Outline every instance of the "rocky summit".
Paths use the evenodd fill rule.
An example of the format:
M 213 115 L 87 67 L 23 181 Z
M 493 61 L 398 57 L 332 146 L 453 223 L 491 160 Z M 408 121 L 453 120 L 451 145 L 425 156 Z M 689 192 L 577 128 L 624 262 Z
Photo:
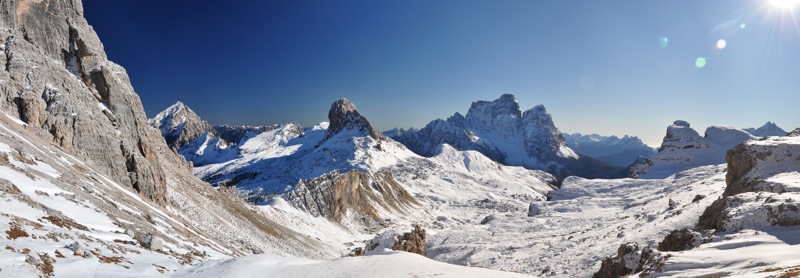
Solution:
M 379 138 L 379 134 L 375 132 L 366 118 L 360 115 L 356 108 L 356 106 L 346 98 L 342 98 L 333 103 L 328 113 L 329 124 L 326 138 L 330 138 L 336 134 L 345 130 L 354 130 L 364 134 L 366 134 L 375 139 Z
M 567 146 L 564 137 L 555 125 L 551 115 L 547 112 L 544 106 L 539 105 L 525 111 L 521 111 L 516 97 L 510 94 L 505 94 L 493 101 L 474 101 L 465 117 L 457 112 L 446 120 L 436 119 L 420 130 L 393 130 L 385 134 L 402 143 L 414 152 L 424 156 L 432 156 L 437 146 L 441 144 L 448 144 L 460 150 L 475 150 L 498 162 L 508 165 L 523 166 L 530 169 L 541 169 L 562 177 L 573 175 L 589 177 L 608 177 L 617 175 L 623 167 L 612 166 L 591 158 L 580 155 Z
M 148 121 L 151 126 L 160 130 L 170 148 L 174 148 L 178 149 L 209 132 L 213 134 L 217 133 L 215 129 L 205 121 L 204 121 L 187 106 L 179 101 L 154 117 Z

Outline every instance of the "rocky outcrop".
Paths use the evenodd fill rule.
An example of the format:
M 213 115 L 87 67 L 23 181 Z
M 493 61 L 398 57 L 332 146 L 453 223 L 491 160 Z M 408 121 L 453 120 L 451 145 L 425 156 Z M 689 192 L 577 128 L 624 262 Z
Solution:
M 758 128 L 745 128 L 744 130 L 755 136 L 761 137 L 774 136 L 784 136 L 788 133 L 786 131 L 779 127 L 774 123 L 768 121 L 762 126 Z
M 686 228 L 679 230 L 674 230 L 667 235 L 658 245 L 657 250 L 660 251 L 681 251 L 688 250 L 697 246 L 703 241 L 703 236 L 699 233 Z
M 645 276 L 649 273 L 655 271 L 659 271 L 666 258 L 662 257 L 658 251 L 640 245 L 636 243 L 626 243 L 619 246 L 616 257 L 609 257 L 603 260 L 599 271 L 592 276 L 598 278 L 613 278 L 626 276 L 635 273 L 642 272 L 641 276 Z
M 800 128 L 798 128 L 788 133 L 786 136 L 791 137 L 800 137 Z
M 320 216 L 325 217 L 333 221 L 340 222 L 347 216 L 357 217 L 357 220 L 373 223 L 382 221 L 386 215 L 381 215 L 381 211 L 399 214 L 405 214 L 420 203 L 411 195 L 387 173 L 380 172 L 376 173 L 367 173 L 355 170 L 342 174 L 337 170 L 314 179 L 300 181 L 291 192 L 285 194 L 285 198 L 291 204 L 299 209 L 307 212 L 313 216 Z
M 203 136 L 206 133 L 211 133 L 216 135 L 216 130 L 203 120 L 187 106 L 179 101 L 149 120 L 149 124 L 153 127 L 160 130 L 167 143 L 170 148 L 180 149 L 184 146 Z
M 724 163 L 726 151 L 745 141 L 757 138 L 742 130 L 726 126 L 712 126 L 707 128 L 704 136 L 700 136 L 686 121 L 677 120 L 669 127 L 661 145 L 658 149 L 658 153 L 651 156 L 643 161 L 632 166 L 627 176 L 635 178 L 665 178 L 673 174 L 689 169 L 701 166 L 720 164 Z
M 728 171 L 726 175 L 726 188 L 721 199 L 716 201 L 704 211 L 697 226 L 700 229 L 713 229 L 717 231 L 734 230 L 745 228 L 757 229 L 762 227 L 777 226 L 795 226 L 800 224 L 800 189 L 794 180 L 799 178 L 797 173 L 800 169 L 800 137 L 770 137 L 763 139 L 744 143 L 732 149 L 727 153 Z
M 336 101 L 332 104 L 328 114 L 329 124 L 326 136 L 324 140 L 333 136 L 345 130 L 354 130 L 371 137 L 374 139 L 379 139 L 380 135 L 374 131 L 367 119 L 359 114 L 355 105 L 347 99 L 343 98 Z
M 398 251 L 402 251 L 424 255 L 425 248 L 426 242 L 426 230 L 421 228 L 421 226 L 414 223 L 412 232 L 403 233 L 402 235 L 398 235 L 396 241 L 392 247 L 392 250 Z
M 428 157 L 435 155 L 435 151 L 440 144 L 448 144 L 459 150 L 476 150 L 495 161 L 508 165 L 521 166 L 531 169 L 545 170 L 562 178 L 571 175 L 593 178 L 600 177 L 609 177 L 622 169 L 578 154 L 568 147 L 563 136 L 555 125 L 551 116 L 541 104 L 523 112 L 514 96 L 509 94 L 505 94 L 492 101 L 474 101 L 465 117 L 457 112 L 446 120 L 436 119 L 420 130 L 395 130 L 387 132 L 387 135 L 400 142 L 416 153 Z

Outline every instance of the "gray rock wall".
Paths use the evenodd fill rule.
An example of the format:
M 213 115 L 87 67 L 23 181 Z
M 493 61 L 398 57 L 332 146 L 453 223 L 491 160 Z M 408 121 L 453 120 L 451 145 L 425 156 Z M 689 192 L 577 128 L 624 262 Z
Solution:
M 0 61 L 4 66 L 0 72 L 0 107 L 3 111 L 24 121 L 32 128 L 41 128 L 41 135 L 90 164 L 118 182 L 129 186 L 145 197 L 160 203 L 165 203 L 166 181 L 164 171 L 157 161 L 166 159 L 173 163 L 182 163 L 165 147 L 163 138 L 154 130 L 149 127 L 141 102 L 130 84 L 129 77 L 123 68 L 109 61 L 95 32 L 82 16 L 83 12 L 81 2 L 77 0 L 20 1 L 12 0 L 0 3 L 0 35 L 4 55 L 0 55 Z

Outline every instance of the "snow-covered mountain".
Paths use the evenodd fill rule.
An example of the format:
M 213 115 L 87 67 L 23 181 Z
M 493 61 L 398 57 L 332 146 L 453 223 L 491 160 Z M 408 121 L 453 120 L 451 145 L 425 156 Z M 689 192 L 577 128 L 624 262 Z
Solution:
M 583 155 L 589 156 L 596 159 L 609 164 L 624 167 L 629 166 L 638 159 L 648 157 L 656 152 L 654 149 L 644 144 L 638 137 L 625 135 L 621 138 L 614 136 L 603 136 L 596 134 L 583 135 L 579 133 L 564 134 L 565 142 L 570 148 Z
M 235 186 L 264 212 L 274 218 L 287 218 L 302 219 L 320 217 L 327 220 L 320 222 L 298 221 L 296 229 L 307 232 L 310 225 L 341 231 L 339 236 L 322 240 L 334 245 L 344 243 L 381 229 L 404 223 L 421 222 L 433 222 L 440 218 L 452 219 L 453 224 L 480 220 L 488 215 L 511 210 L 523 213 L 531 200 L 545 200 L 548 192 L 554 189 L 555 178 L 546 172 L 502 165 L 475 151 L 459 151 L 446 144 L 438 146 L 430 158 L 418 156 L 401 144 L 374 131 L 367 119 L 358 112 L 355 105 L 345 98 L 333 103 L 328 114 L 329 121 L 310 128 L 303 128 L 296 124 L 277 125 L 275 129 L 247 136 L 236 146 L 226 149 L 221 155 L 204 157 L 218 161 L 195 167 L 195 174 L 217 186 Z M 202 138 L 182 148 L 179 152 L 208 153 L 210 146 Z M 455 209 L 440 213 L 441 209 L 451 207 Z M 347 222 L 346 228 L 335 226 Z M 435 224 L 442 228 L 450 226 L 441 224 Z M 288 210 L 293 217 L 286 216 Z
M 203 136 L 207 135 L 206 133 L 216 134 L 215 130 L 207 122 L 202 120 L 198 115 L 187 106 L 179 101 L 154 117 L 148 121 L 151 126 L 160 130 L 166 141 L 169 147 L 179 149 L 185 145 Z
M 522 166 L 531 169 L 545 170 L 558 176 L 578 175 L 588 177 L 611 177 L 622 169 L 579 154 L 567 146 L 563 136 L 555 126 L 551 116 L 541 104 L 529 110 L 522 112 L 515 96 L 505 93 L 498 100 L 473 102 L 465 117 L 457 112 L 446 120 L 436 119 L 420 130 L 413 129 L 405 130 L 399 129 L 388 131 L 385 134 L 402 143 L 415 153 L 425 156 L 431 156 L 436 148 L 442 144 L 448 144 L 460 150 L 475 150 L 498 162 L 508 165 Z
M 658 153 L 647 158 L 643 163 L 632 166 L 629 173 L 631 177 L 646 178 L 664 178 L 681 171 L 701 166 L 721 164 L 725 162 L 726 152 L 738 144 L 756 138 L 743 130 L 727 126 L 711 126 L 706 129 L 705 136 L 701 136 L 685 121 L 678 120 L 668 127 L 662 145 L 658 148 Z
M 518 277 L 502 270 L 551 277 L 607 277 L 633 274 L 692 277 L 735 275 L 788 277 L 799 272 L 800 178 L 800 137 L 772 137 L 757 140 L 742 131 L 725 127 L 710 127 L 702 138 L 682 120 L 670 127 L 657 159 L 642 169 L 645 175 L 713 161 L 730 146 L 726 165 L 708 165 L 685 170 L 664 179 L 587 179 L 568 176 L 557 189 L 555 177 L 545 172 L 500 164 L 498 158 L 534 161 L 575 172 L 571 161 L 582 161 L 565 144 L 542 106 L 522 113 L 511 96 L 475 104 L 470 115 L 439 122 L 459 144 L 480 150 L 441 144 L 426 146 L 427 156 L 419 156 L 400 143 L 375 132 L 365 117 L 345 98 L 332 103 L 327 122 L 306 129 L 293 123 L 264 127 L 210 127 L 184 105 L 174 106 L 158 120 L 149 122 L 123 68 L 107 60 L 100 41 L 82 16 L 80 1 L 49 0 L 0 2 L 0 59 L 5 66 L 0 77 L 0 169 L 0 277 L 243 277 L 270 274 L 300 277 L 333 276 Z M 392 249 L 413 246 L 422 256 Z M 174 137 L 172 149 L 158 132 Z M 195 174 L 215 183 L 216 188 L 197 178 Z M 415 234 L 405 237 L 412 224 Z
M 788 133 L 779 127 L 774 123 L 768 121 L 762 126 L 758 128 L 745 128 L 744 130 L 755 136 L 761 137 L 772 136 L 784 136 Z

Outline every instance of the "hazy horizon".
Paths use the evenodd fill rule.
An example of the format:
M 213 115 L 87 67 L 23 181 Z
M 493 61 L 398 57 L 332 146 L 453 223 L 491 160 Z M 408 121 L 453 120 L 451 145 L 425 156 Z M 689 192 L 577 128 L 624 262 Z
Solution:
M 556 126 L 564 133 L 637 136 L 650 146 L 659 146 L 667 126 L 677 119 L 689 121 L 700 134 L 710 125 L 727 125 L 739 128 L 758 127 L 771 120 L 787 131 L 800 127 L 800 112 L 792 105 L 800 100 L 800 77 L 795 72 L 800 60 L 800 26 L 795 19 L 796 7 L 780 8 L 762 0 L 710 1 L 620 1 L 609 4 L 592 1 L 416 1 L 394 2 L 368 1 L 325 2 L 305 1 L 257 1 L 225 5 L 209 1 L 145 1 L 85 1 L 85 16 L 101 38 L 110 59 L 126 68 L 150 118 L 176 101 L 182 101 L 211 124 L 260 125 L 293 122 L 308 126 L 325 120 L 330 103 L 342 97 L 352 100 L 377 129 L 420 127 L 437 118 L 446 118 L 456 112 L 464 114 L 474 100 L 494 100 L 506 92 L 516 95 L 523 111 L 542 103 L 552 115 Z

